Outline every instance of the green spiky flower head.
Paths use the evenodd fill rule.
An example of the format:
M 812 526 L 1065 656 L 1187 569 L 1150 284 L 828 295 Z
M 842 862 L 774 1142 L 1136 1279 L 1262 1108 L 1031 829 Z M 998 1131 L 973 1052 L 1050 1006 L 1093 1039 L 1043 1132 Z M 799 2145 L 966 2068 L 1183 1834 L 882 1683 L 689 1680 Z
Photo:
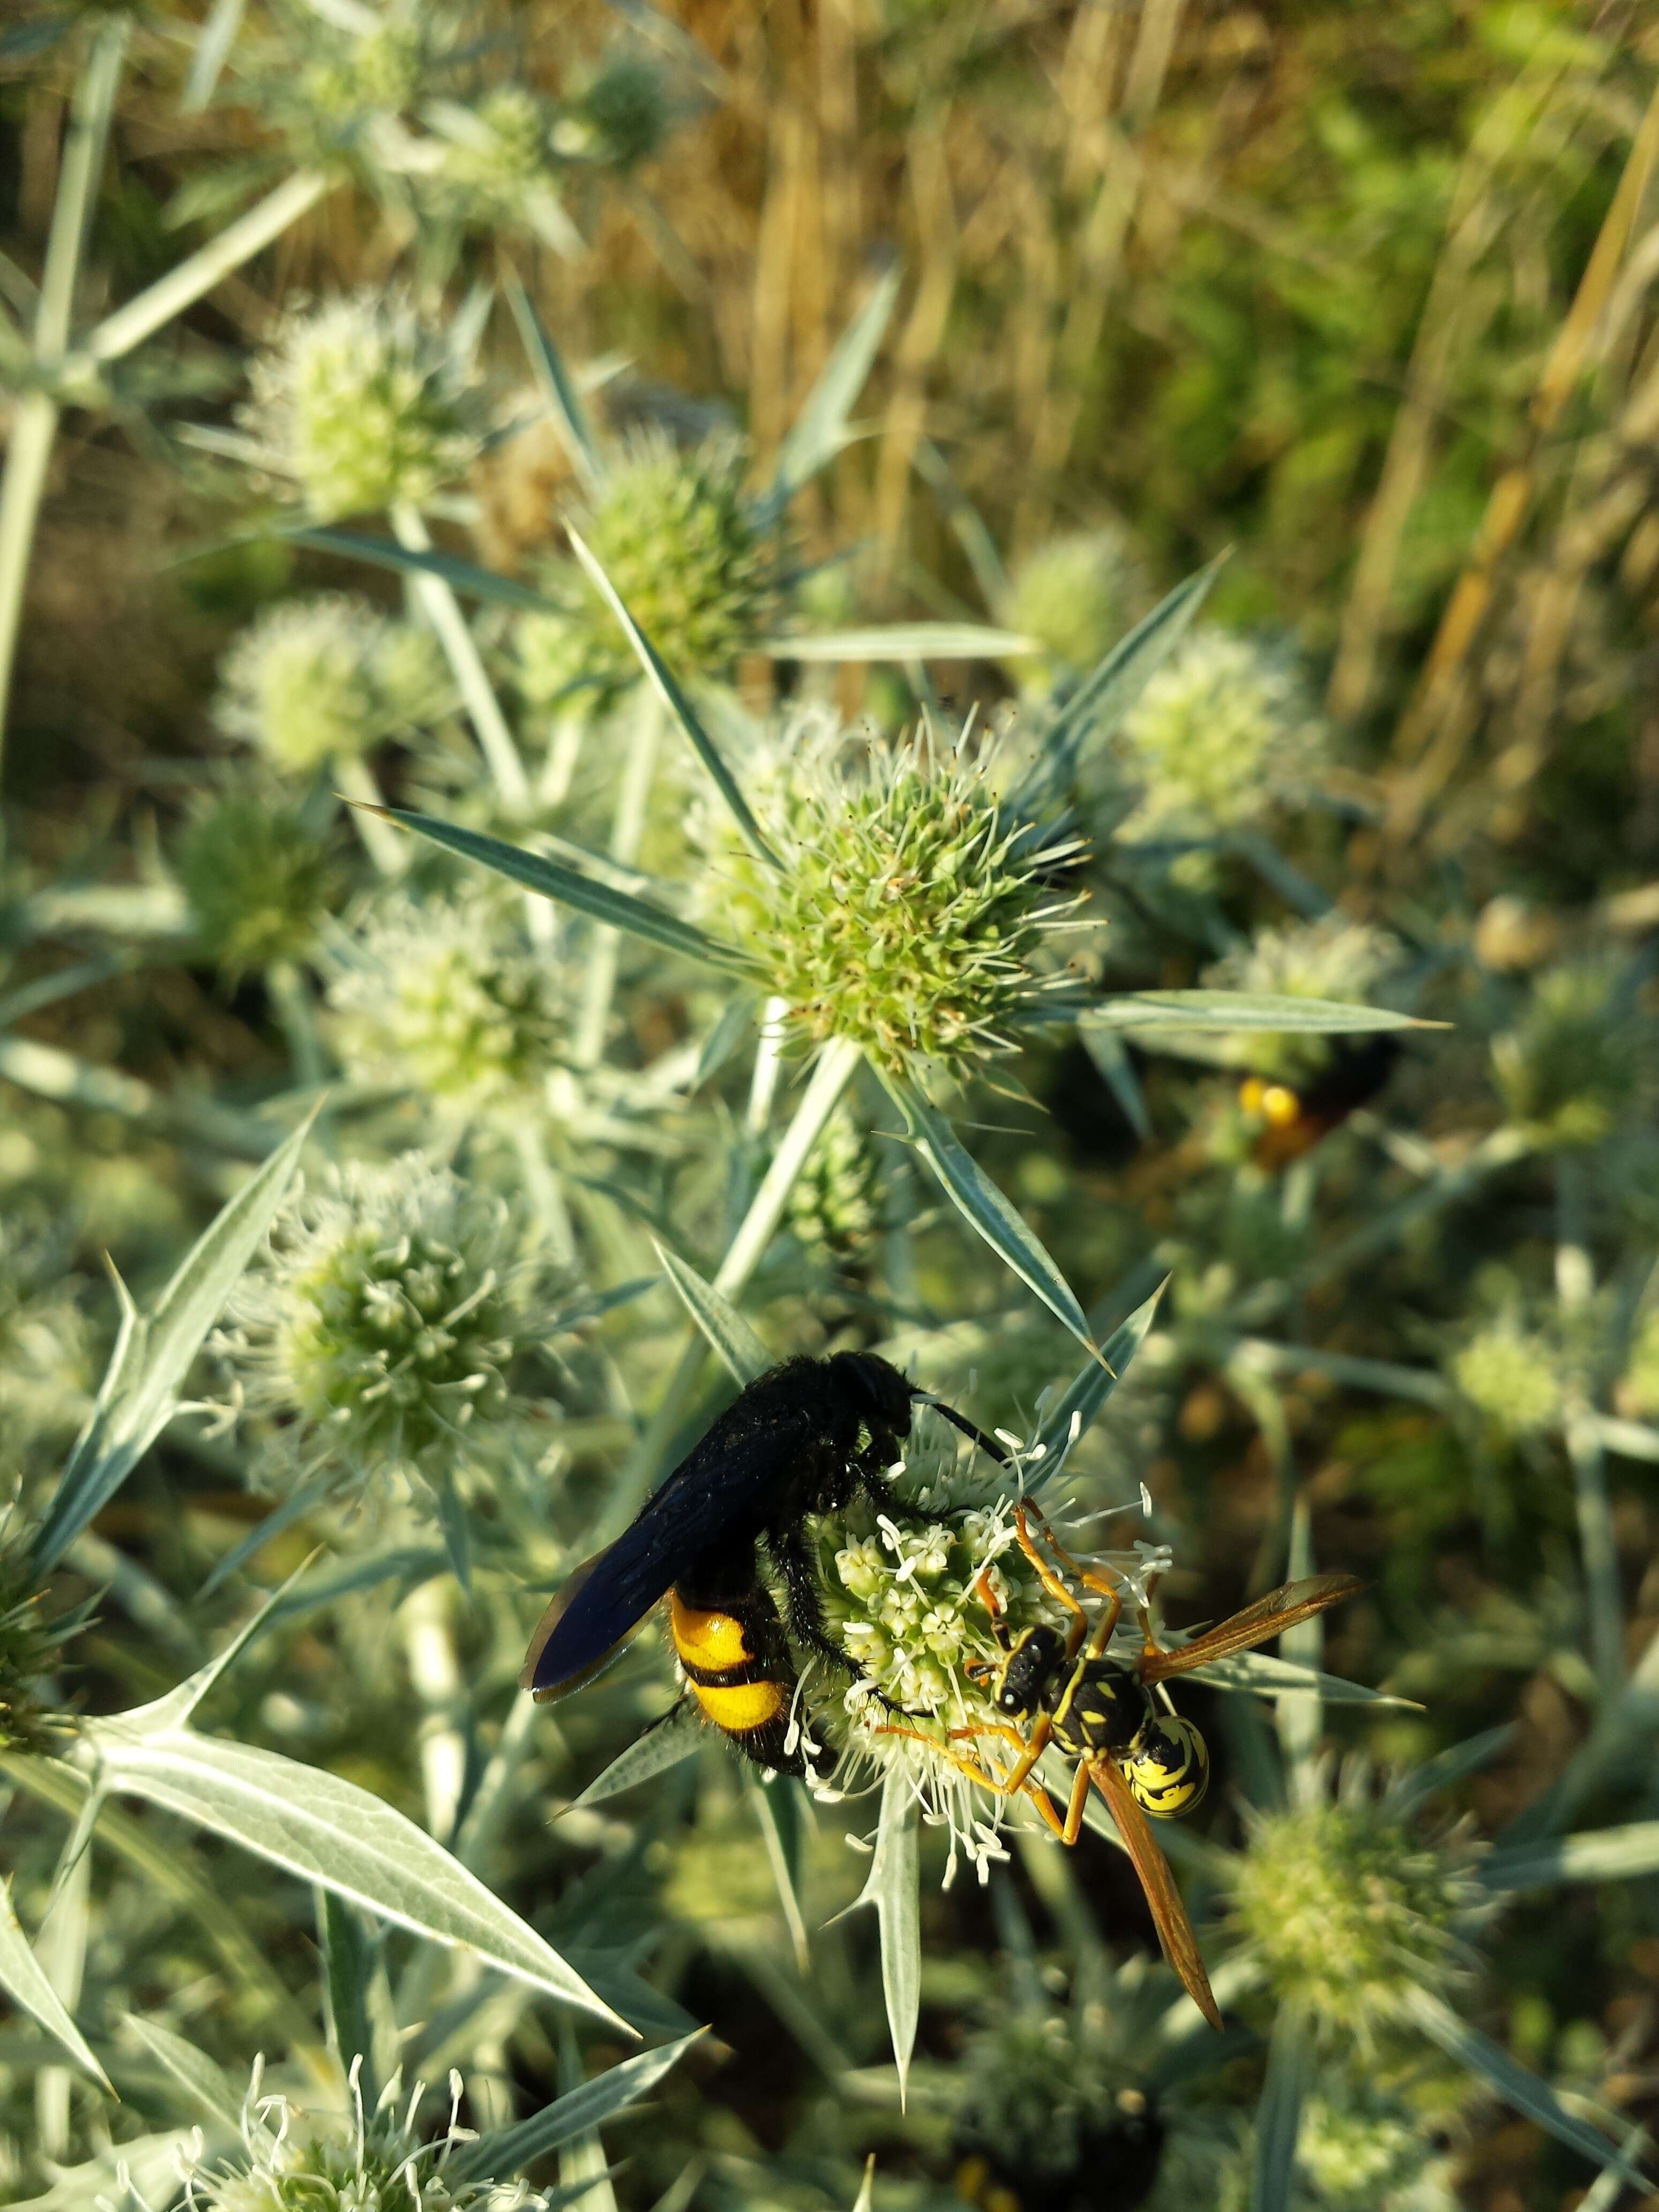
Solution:
M 634 438 L 588 506 L 574 516 L 577 527 L 621 599 L 666 663 L 681 677 L 720 680 L 730 677 L 738 654 L 775 625 L 780 605 L 776 541 L 762 529 L 743 491 L 743 449 L 728 437 L 717 437 L 689 452 L 679 451 L 663 433 L 648 432 Z M 532 704 L 546 705 L 578 683 L 611 691 L 634 681 L 639 666 L 626 637 L 598 591 L 574 562 L 560 562 L 547 572 L 544 588 L 567 608 L 563 614 L 521 616 L 515 633 L 521 686 Z
M 1404 951 L 1398 939 L 1383 929 L 1334 913 L 1261 929 L 1248 945 L 1206 969 L 1201 980 L 1208 988 L 1358 1004 L 1372 1003 L 1379 987 L 1400 966 Z M 1322 1071 L 1333 1059 L 1333 1042 L 1323 1035 L 1286 1032 L 1242 1034 L 1222 1040 L 1212 1054 L 1221 1064 L 1245 1067 L 1269 1080 L 1293 1085 Z
M 1343 2071 L 1332 2069 L 1322 2074 L 1320 2087 L 1304 2106 L 1296 2148 L 1301 2188 L 1296 2201 L 1299 2212 L 1456 2212 L 1459 2203 L 1454 2166 L 1420 2112 L 1397 2090 L 1347 2078 Z
M 247 790 L 228 792 L 202 808 L 184 833 L 178 855 L 179 873 L 198 934 L 219 968 L 232 978 L 285 963 L 302 963 L 313 957 L 325 919 L 337 901 L 342 885 L 329 831 L 314 825 L 302 809 L 283 797 Z
M 450 2166 L 454 2149 L 477 2138 L 459 2124 L 460 2078 L 451 2075 L 448 2123 L 430 2140 L 418 2128 L 425 2089 L 419 2085 L 406 2100 L 395 2076 L 373 2112 L 364 2111 L 355 2065 L 346 2112 L 319 2112 L 295 2107 L 283 2095 L 263 2091 L 263 2062 L 257 2063 L 243 2108 L 241 2151 L 220 2162 L 199 2161 L 188 2177 L 189 2202 L 196 2212 L 536 2212 L 547 2200 L 520 2179 L 463 2177 Z
M 1121 525 L 1106 522 L 1091 530 L 1057 537 L 1026 556 L 1014 570 L 1002 616 L 1008 627 L 1041 643 L 1051 662 L 1066 672 L 1079 673 L 1094 667 L 1133 623 L 1147 595 L 1144 573 Z
M 622 50 L 610 56 L 571 89 L 554 131 L 554 146 L 566 158 L 598 162 L 617 168 L 631 168 L 655 155 L 666 137 L 671 119 L 671 105 L 663 73 L 645 53 Z
M 964 2192 L 978 2203 L 997 2201 L 975 2185 L 985 2180 L 1015 2201 L 1069 2209 L 1099 2203 L 1103 2174 L 1126 2203 L 1136 2203 L 1159 2168 L 1164 2131 L 1148 2083 L 1121 2049 L 1102 2006 L 1005 2005 L 968 2044 L 963 2054 L 953 2147 Z
M 789 1195 L 787 1218 L 792 1232 L 813 1255 L 842 1266 L 855 1261 L 868 1249 L 880 1226 L 880 1180 L 872 1138 L 844 1107 L 831 1116 Z
M 283 770 L 309 775 L 331 759 L 349 759 L 387 737 L 430 720 L 449 704 L 450 687 L 439 647 L 430 633 L 383 614 L 360 596 L 331 593 L 280 605 L 261 616 L 234 644 L 221 665 L 215 718 L 224 731 L 258 746 Z
M 523 1257 L 520 1224 L 503 1200 L 413 1152 L 382 1166 L 349 1163 L 288 1202 L 265 1251 L 234 1292 L 216 1347 L 231 1377 L 238 1402 L 283 1425 L 265 1440 L 258 1471 L 269 1486 L 284 1487 L 330 1463 L 371 1482 L 414 1475 L 436 1485 L 459 1473 L 476 1452 L 486 1449 L 516 1408 L 511 1378 L 517 1361 L 546 1334 L 531 1310 L 536 1285 Z
M 1595 956 L 1560 963 L 1537 975 L 1519 1018 L 1510 1030 L 1492 1041 L 1492 1060 L 1498 1087 L 1513 1121 L 1537 1143 L 1550 1149 L 1578 1149 L 1599 1143 L 1626 1121 L 1637 1105 L 1651 1065 L 1651 1023 L 1634 1002 L 1631 979 L 1622 965 L 1608 957 Z
M 49 1680 L 61 1662 L 61 1649 L 66 1640 L 86 1624 L 86 1609 L 48 1618 L 46 1595 L 27 1540 L 8 1530 L 10 1510 L 0 1518 L 0 1753 L 46 1755 L 61 1753 L 76 1724 L 73 1717 L 59 1709 Z
M 1439 1994 L 1468 1970 L 1462 1936 L 1484 1895 L 1474 1869 L 1474 1845 L 1462 1831 L 1425 1840 L 1376 1792 L 1362 1768 L 1346 1770 L 1337 1790 L 1281 1811 L 1249 1814 L 1246 1850 L 1234 1865 L 1233 1921 L 1243 1950 L 1258 1966 L 1276 2001 L 1301 2006 L 1322 2028 L 1368 2043 L 1384 2027 L 1401 2020 L 1413 1991 L 1425 1987 Z
M 1285 653 L 1255 641 L 1213 628 L 1194 629 L 1150 680 L 1118 732 L 1117 755 L 1143 798 L 1128 826 L 1130 835 L 1207 835 L 1256 820 L 1277 800 L 1299 793 L 1311 783 L 1327 738 L 1296 665 Z
M 837 1036 L 851 1040 L 885 1068 L 960 1082 L 988 1060 L 1014 1049 L 1019 1026 L 1066 986 L 1046 960 L 1053 933 L 1073 916 L 1077 901 L 1048 880 L 1080 850 L 1062 831 L 1018 818 L 998 795 L 996 744 L 944 740 L 927 728 L 890 747 L 822 718 L 805 718 L 749 794 L 781 866 L 774 867 L 732 839 L 704 870 L 709 909 L 751 957 L 770 991 L 785 1004 L 786 1048 L 807 1051 Z
M 469 888 L 450 896 L 419 901 L 396 896 L 372 909 L 328 990 L 337 1048 L 346 1071 L 364 1081 L 407 1083 L 439 1109 L 467 1115 L 529 1101 L 556 1057 L 565 1030 L 571 993 L 565 966 L 554 948 L 530 944 L 522 926 L 520 903 L 486 890 Z
M 470 340 L 422 313 L 410 293 L 362 291 L 289 312 L 251 373 L 251 400 L 242 417 L 274 473 L 296 486 L 309 511 L 319 519 L 422 506 L 440 489 L 466 473 L 479 453 L 487 422 Z
M 447 106 L 440 113 L 443 139 L 441 158 L 431 183 L 439 208 L 458 220 L 485 228 L 526 221 L 562 230 L 567 221 L 557 210 L 557 172 L 552 144 L 557 114 L 552 105 L 523 85 L 507 84 L 490 88 L 470 108 Z
M 1545 1433 L 1559 1419 L 1563 1405 L 1560 1351 L 1550 1340 L 1525 1328 L 1516 1316 L 1508 1314 L 1479 1330 L 1451 1357 L 1449 1376 L 1459 1392 L 1497 1433 L 1510 1438 Z

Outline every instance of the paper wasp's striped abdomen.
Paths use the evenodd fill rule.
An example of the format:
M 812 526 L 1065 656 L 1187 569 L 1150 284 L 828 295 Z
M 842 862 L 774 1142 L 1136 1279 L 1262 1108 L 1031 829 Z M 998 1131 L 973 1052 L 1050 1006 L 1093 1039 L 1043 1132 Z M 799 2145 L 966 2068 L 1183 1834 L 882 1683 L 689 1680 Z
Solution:
M 670 1627 L 672 1642 L 688 1689 L 702 1713 L 759 1765 L 798 1775 L 805 1771 L 799 1747 L 786 1752 L 791 1707 L 796 1689 L 796 1674 L 775 1606 L 767 1590 L 757 1584 L 738 1594 L 698 1604 L 696 1593 L 677 1587 L 670 1592 Z

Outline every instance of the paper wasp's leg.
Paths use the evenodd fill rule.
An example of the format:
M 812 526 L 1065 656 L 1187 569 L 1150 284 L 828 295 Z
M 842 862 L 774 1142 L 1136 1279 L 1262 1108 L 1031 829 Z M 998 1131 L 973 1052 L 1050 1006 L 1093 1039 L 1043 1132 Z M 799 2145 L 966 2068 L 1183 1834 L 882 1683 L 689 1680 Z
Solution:
M 989 1564 L 976 1577 L 973 1588 L 990 1620 L 993 1635 L 1000 1649 L 1006 1652 L 1012 1648 L 1006 1628 L 1005 1610 L 989 1582 Z
M 1016 1512 L 1016 1532 L 1020 1548 L 1037 1574 L 1046 1592 L 1073 1615 L 1067 1633 L 1066 1656 L 1068 1662 L 1076 1659 L 1090 1626 L 1085 1610 L 1037 1548 L 1030 1534 L 1027 1517 L 1032 1509 L 1023 1504 Z
M 977 1785 L 999 1796 L 1024 1796 L 1033 1804 L 1052 1832 L 1063 1839 L 1063 1825 L 1053 1804 L 1041 1785 L 1025 1777 L 1017 1783 L 1000 1779 L 969 1755 L 921 1731 L 891 1724 L 875 1732 L 903 1736 L 924 1744 L 942 1757 Z M 1001 1733 L 988 1729 L 970 1733 Z
M 1064 1569 L 1087 1588 L 1106 1599 L 1106 1605 L 1088 1640 L 1087 1656 L 1093 1660 L 1105 1654 L 1121 1614 L 1122 1602 L 1121 1589 L 1116 1579 L 1109 1580 L 1083 1567 L 1059 1542 L 1042 1510 L 1027 1503 L 1019 1509 L 1020 1515 L 1036 1520 L 1044 1538 Z M 1027 1544 L 1028 1556 L 1036 1556 Z
M 1053 1721 L 1046 1712 L 1039 1714 L 1032 1724 L 1030 1738 L 1023 1738 L 1014 1728 L 997 1723 L 983 1723 L 948 1731 L 952 1741 L 992 1734 L 1012 1746 L 1020 1755 L 1003 1786 L 1010 1795 L 1024 1788 L 1036 1765 L 1053 1737 Z
M 1068 1846 L 1074 1846 L 1079 1836 L 1091 1784 L 1089 1765 L 1081 1761 L 1077 1768 L 1062 1834 L 1062 1841 Z

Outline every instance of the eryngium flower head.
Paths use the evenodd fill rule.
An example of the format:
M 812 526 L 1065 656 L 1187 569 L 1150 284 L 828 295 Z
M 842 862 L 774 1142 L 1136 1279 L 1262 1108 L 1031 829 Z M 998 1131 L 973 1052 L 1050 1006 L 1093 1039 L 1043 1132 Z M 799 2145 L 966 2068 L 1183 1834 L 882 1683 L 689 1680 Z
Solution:
M 1334 2069 L 1327 2069 L 1304 2108 L 1297 2144 L 1297 2161 L 1303 2189 L 1295 2202 L 1310 2212 L 1458 2212 L 1454 2166 L 1423 2114 L 1398 2093 L 1342 2078 Z
M 350 758 L 391 735 L 434 718 L 448 706 L 450 688 L 440 648 L 430 633 L 378 611 L 367 599 L 331 592 L 279 605 L 266 612 L 236 640 L 220 665 L 221 688 L 213 711 L 221 729 L 258 746 L 284 770 L 309 775 L 331 759 Z
M 1541 1335 L 1527 1330 L 1510 1315 L 1480 1330 L 1453 1354 L 1449 1363 L 1450 1378 L 1460 1393 L 1501 1436 L 1517 1437 L 1547 1431 L 1559 1418 L 1563 1403 L 1560 1349 Z
M 1109 523 L 1053 539 L 1028 556 L 1016 567 L 1001 616 L 1009 628 L 1036 641 L 1065 672 L 1080 672 L 1093 668 L 1138 618 L 1147 594 L 1145 574 L 1121 526 Z
M 338 896 L 339 880 L 326 828 L 319 831 L 298 805 L 260 792 L 231 792 L 214 801 L 196 817 L 184 833 L 178 855 L 179 873 L 198 934 L 217 965 L 232 978 L 283 962 L 304 962 L 314 953 L 322 924 Z
M 434 1481 L 459 1470 L 487 1428 L 514 1411 L 510 1376 L 517 1358 L 545 1334 L 530 1313 L 532 1285 L 518 1223 L 503 1200 L 412 1152 L 380 1167 L 356 1162 L 331 1170 L 319 1188 L 302 1190 L 280 1214 L 266 1250 L 233 1293 L 216 1347 L 249 1410 L 287 1419 L 258 1470 L 271 1486 L 289 1486 L 331 1462 L 368 1479 L 416 1474 Z
M 1232 1907 L 1238 1937 L 1279 2002 L 1299 2004 L 1322 2027 L 1370 2042 L 1378 2030 L 1401 2018 L 1413 1991 L 1425 1987 L 1440 1995 L 1468 1970 L 1468 1954 L 1459 1932 L 1478 1910 L 1484 1894 L 1474 1869 L 1476 1845 L 1461 1831 L 1425 1839 L 1376 1795 L 1362 1769 L 1349 1770 L 1337 1791 L 1282 1811 L 1247 1813 L 1247 1847 L 1234 1864 Z
M 787 1211 L 788 1225 L 794 1235 L 813 1255 L 840 1265 L 854 1261 L 867 1250 L 880 1226 L 880 1181 L 873 1146 L 868 1132 L 843 1108 L 832 1115 L 791 1190 Z
M 781 866 L 774 868 L 734 842 L 707 867 L 707 900 L 763 972 L 768 989 L 785 1003 L 786 1048 L 810 1049 L 836 1036 L 852 1040 L 884 1067 L 961 1081 L 987 1060 L 1015 1049 L 1015 1030 L 1066 982 L 1042 964 L 1048 939 L 1077 903 L 1048 880 L 1080 850 L 1074 840 L 1013 816 L 997 794 L 995 744 L 947 743 L 927 730 L 890 747 L 823 721 L 803 723 L 794 748 L 748 793 Z
M 520 85 L 504 85 L 486 92 L 470 109 L 446 105 L 434 118 L 442 132 L 441 153 L 429 183 L 436 209 L 461 222 L 485 228 L 523 222 L 563 236 L 569 225 L 559 207 L 553 142 L 557 111 L 533 92 Z
M 1260 930 L 1251 943 L 1206 968 L 1201 979 L 1206 988 L 1370 1004 L 1378 984 L 1401 963 L 1404 948 L 1389 932 L 1334 914 Z M 1213 1055 L 1221 1064 L 1244 1066 L 1269 1079 L 1291 1084 L 1322 1070 L 1333 1058 L 1333 1040 L 1319 1034 L 1284 1033 L 1237 1035 L 1220 1042 Z
M 49 1684 L 64 1641 L 86 1623 L 85 1608 L 51 1619 L 46 1615 L 46 1595 L 26 1538 L 6 1531 L 10 1512 L 0 1517 L 0 1753 L 47 1754 L 60 1752 L 75 1726 L 73 1717 L 58 1711 Z
M 1150 680 L 1118 732 L 1117 750 L 1143 799 L 1127 827 L 1130 835 L 1201 835 L 1252 822 L 1279 799 L 1304 790 L 1310 781 L 1324 741 L 1324 731 L 1296 666 L 1285 655 L 1243 637 L 1211 628 L 1193 632 Z
M 1158 2170 L 1164 2133 L 1148 2084 L 1124 2057 L 1098 2007 L 1085 2005 L 1070 2010 L 1026 2005 L 1002 2011 L 991 2027 L 975 2036 L 963 2051 L 953 2139 L 961 2192 L 980 2205 L 997 2203 L 1001 2194 L 1036 2212 L 1086 2212 L 1105 2202 L 1139 2204 Z M 1109 2194 L 1102 2193 L 1104 2176 L 1110 2176 Z M 974 2185 L 988 2181 L 994 2194 Z
M 297 2111 L 283 2095 L 263 2092 L 263 2063 L 257 2062 L 242 2109 L 242 2151 L 220 2165 L 198 2165 L 186 2179 L 187 2200 L 193 2212 L 531 2212 L 547 2200 L 520 2179 L 452 2177 L 448 2167 L 453 2149 L 477 2138 L 459 2125 L 460 2078 L 450 2076 L 451 2105 L 447 2123 L 431 2141 L 417 2131 L 419 2109 L 427 2092 L 419 2084 L 406 2100 L 395 2076 L 372 2113 L 364 2111 L 354 2063 L 348 2112 Z
M 690 452 L 679 452 L 665 434 L 646 433 L 629 445 L 588 509 L 574 516 L 580 534 L 635 621 L 677 675 L 709 678 L 726 678 L 741 650 L 772 626 L 779 605 L 775 541 L 762 532 L 743 493 L 744 456 L 732 439 L 716 436 Z M 639 665 L 615 617 L 576 564 L 560 562 L 546 573 L 545 588 L 568 610 L 562 615 L 526 614 L 516 625 L 520 684 L 532 704 L 546 705 L 578 683 L 612 690 L 635 680 Z
M 252 54 L 252 90 L 259 105 L 313 156 L 354 147 L 382 120 L 410 111 L 434 70 L 443 38 L 453 34 L 453 24 L 427 0 L 395 0 L 383 9 L 357 9 L 348 18 L 283 0 L 273 12 L 273 36 Z
M 554 131 L 554 146 L 563 157 L 592 161 L 619 168 L 632 167 L 652 157 L 659 149 L 670 127 L 671 105 L 663 74 L 646 54 L 620 52 L 607 58 L 568 94 Z
M 422 315 L 409 294 L 362 291 L 288 313 L 251 372 L 252 398 L 242 417 L 273 471 L 296 484 L 310 512 L 320 519 L 424 504 L 438 489 L 467 472 L 480 449 L 485 421 L 470 345 Z
M 362 1080 L 405 1083 L 439 1107 L 470 1115 L 526 1098 L 556 1058 L 568 1010 L 563 965 L 550 947 L 531 945 L 522 928 L 520 903 L 485 890 L 468 890 L 422 902 L 397 896 L 371 913 L 329 988 L 337 1048 L 346 1071 Z
M 1577 1149 L 1599 1143 L 1626 1121 L 1637 1103 L 1651 1058 L 1651 1024 L 1636 1004 L 1630 974 L 1610 957 L 1593 957 L 1557 966 L 1538 975 L 1516 1024 L 1492 1042 L 1492 1058 L 1498 1085 L 1513 1121 L 1538 1144 L 1554 1149 Z

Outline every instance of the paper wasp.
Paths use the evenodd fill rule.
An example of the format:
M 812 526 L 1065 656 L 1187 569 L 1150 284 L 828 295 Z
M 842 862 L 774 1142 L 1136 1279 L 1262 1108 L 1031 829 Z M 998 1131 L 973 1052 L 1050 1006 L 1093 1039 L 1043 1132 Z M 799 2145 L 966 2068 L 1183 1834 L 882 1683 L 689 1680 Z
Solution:
M 1123 1607 L 1121 1584 L 1083 1568 L 1062 1548 L 1037 1509 L 1027 1502 L 1016 1510 L 1018 1542 L 1048 1595 L 1071 1616 L 1066 1632 L 1040 1624 L 1012 1638 L 986 1568 L 975 1583 L 1001 1656 L 996 1662 L 969 1662 L 963 1672 L 989 1684 L 990 1703 L 1005 1719 L 951 1729 L 945 1745 L 922 1730 L 894 1723 L 880 1732 L 908 1735 L 940 1752 L 969 1779 L 999 1796 L 1024 1796 L 1068 1847 L 1078 1841 L 1091 1785 L 1103 1796 L 1147 1898 L 1164 1951 L 1194 2002 L 1214 2027 L 1222 2025 L 1198 1946 L 1166 1859 L 1153 1838 L 1146 1815 L 1169 1818 L 1196 1808 L 1208 1783 L 1209 1757 L 1200 1732 L 1152 1694 L 1164 1680 L 1254 1647 L 1357 1593 L 1364 1586 L 1352 1575 L 1324 1574 L 1285 1585 L 1177 1650 L 1158 1646 L 1144 1603 L 1139 1609 L 1143 1646 L 1132 1660 L 1107 1656 Z M 1078 1764 L 1063 1820 L 1035 1771 L 1050 1744 Z M 960 1742 L 996 1737 L 1014 1750 L 1014 1765 L 1000 1776 Z M 1105 1601 L 1094 1621 L 1032 1537 L 1034 1522 L 1065 1574 Z
M 1352 1115 L 1377 1095 L 1387 1082 L 1401 1054 L 1398 1038 L 1384 1033 L 1358 1040 L 1348 1039 L 1334 1042 L 1328 1065 L 1294 1085 L 1252 1074 L 1240 1084 L 1237 1100 L 1245 1115 L 1261 1126 L 1253 1147 L 1253 1158 L 1267 1169 L 1281 1167 L 1309 1152 Z
M 824 1359 L 794 1358 L 750 1382 L 658 1489 L 618 1540 L 575 1571 L 549 1606 L 532 1640 L 519 1682 L 541 1701 L 568 1694 L 597 1674 L 666 1593 L 671 1637 L 690 1696 L 703 1716 L 761 1767 L 801 1777 L 805 1765 L 789 1726 L 799 1682 L 788 1638 L 851 1674 L 859 1670 L 823 1628 L 804 1526 L 806 1516 L 842 1508 L 861 1489 L 880 1510 L 892 1506 L 885 1474 L 910 1431 L 914 1402 L 927 1402 L 1000 1462 L 1007 1455 L 963 1416 L 919 1390 L 896 1367 L 873 1353 L 841 1352 Z M 783 1587 L 789 1635 L 757 1565 L 762 1544 Z

